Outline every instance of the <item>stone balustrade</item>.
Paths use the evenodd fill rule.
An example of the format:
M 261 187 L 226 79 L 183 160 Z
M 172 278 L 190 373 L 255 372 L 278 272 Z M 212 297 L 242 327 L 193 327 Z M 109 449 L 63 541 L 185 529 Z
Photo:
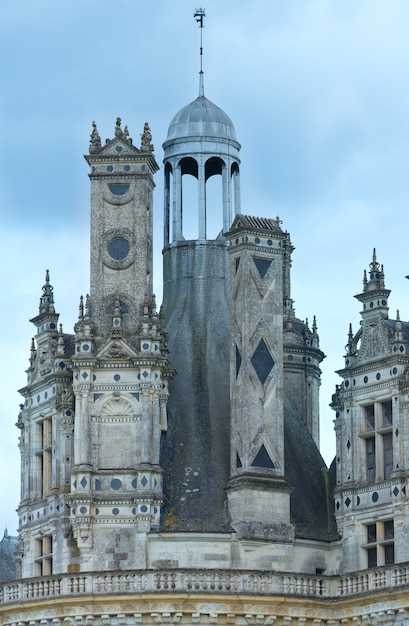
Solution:
M 159 571 L 155 570 L 109 573 L 100 572 L 77 574 L 66 574 L 23 580 L 0 585 L 0 605 L 58 597 L 71 597 L 85 595 L 101 596 L 113 593 L 130 594 L 150 594 L 173 593 L 190 594 L 268 596 L 279 595 L 328 599 L 342 598 L 357 594 L 407 586 L 409 582 L 409 563 L 405 563 L 341 576 L 310 575 L 304 574 L 228 571 L 200 571 L 194 570 L 172 571 Z

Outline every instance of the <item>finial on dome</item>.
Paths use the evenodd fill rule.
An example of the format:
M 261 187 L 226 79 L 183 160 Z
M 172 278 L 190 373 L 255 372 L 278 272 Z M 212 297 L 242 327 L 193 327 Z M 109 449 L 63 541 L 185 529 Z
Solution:
M 203 77 L 204 79 L 203 64 L 203 40 L 202 33 L 204 26 L 204 17 L 206 16 L 204 8 L 200 7 L 199 9 L 195 9 L 194 17 L 199 25 L 200 31 L 200 60 L 199 83 L 199 96 L 204 96 L 204 82 Z

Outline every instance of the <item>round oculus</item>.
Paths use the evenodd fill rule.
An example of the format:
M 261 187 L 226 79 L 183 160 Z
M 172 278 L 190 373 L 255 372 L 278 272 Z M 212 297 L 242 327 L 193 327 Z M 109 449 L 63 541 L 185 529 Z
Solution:
M 112 239 L 108 245 L 108 252 L 111 258 L 117 261 L 120 261 L 126 258 L 129 252 L 130 248 L 129 242 L 125 238 L 119 237 L 115 237 L 117 238 Z

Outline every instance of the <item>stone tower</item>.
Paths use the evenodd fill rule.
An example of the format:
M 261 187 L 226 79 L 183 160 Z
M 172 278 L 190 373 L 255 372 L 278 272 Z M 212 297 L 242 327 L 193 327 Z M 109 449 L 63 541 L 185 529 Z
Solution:
M 288 234 L 282 231 L 277 220 L 254 218 L 238 214 L 227 236 L 230 243 L 231 337 L 231 474 L 228 488 L 229 508 L 232 524 L 240 538 L 293 543 L 294 531 L 290 521 L 290 494 L 285 475 L 284 452 L 284 391 L 283 368 L 283 318 L 284 256 L 292 246 Z
M 335 512 L 339 531 L 343 539 L 343 571 L 377 567 L 403 561 L 407 556 L 408 519 L 407 512 L 407 484 L 409 437 L 406 423 L 408 419 L 409 361 L 408 323 L 400 322 L 399 311 L 395 321 L 388 318 L 388 299 L 390 292 L 386 287 L 383 268 L 378 262 L 374 251 L 368 274 L 364 272 L 363 291 L 356 296 L 362 307 L 361 314 L 362 320 L 358 332 L 354 334 L 350 325 L 344 368 L 338 372 L 344 379 L 333 397 L 332 407 L 336 412 L 335 426 L 337 450 L 336 469 Z
M 229 472 L 229 299 L 227 242 L 222 233 L 230 228 L 233 213 L 240 205 L 239 168 L 239 145 L 232 122 L 224 112 L 205 97 L 201 88 L 199 97 L 176 114 L 170 124 L 164 148 L 165 201 L 164 206 L 165 237 L 163 309 L 172 364 L 177 373 L 171 385 L 171 398 L 169 406 L 169 430 L 164 447 L 164 467 L 173 469 L 166 486 L 167 502 L 163 524 L 165 529 L 221 531 L 229 528 L 225 512 L 226 488 Z M 215 239 L 208 239 L 206 219 L 209 209 L 206 194 L 207 183 L 212 176 L 221 176 L 222 188 L 219 202 L 220 235 Z M 198 230 L 196 238 L 187 241 L 184 236 L 184 218 L 189 212 L 198 215 Z M 188 173 L 197 180 L 197 198 L 189 203 L 184 196 L 183 180 Z
M 94 123 L 87 161 L 91 168 L 91 295 L 81 299 L 74 337 L 58 332 L 52 287 L 47 274 L 38 316 L 32 320 L 37 328 L 36 344 L 32 349 L 27 387 L 22 390 L 26 403 L 19 417 L 23 473 L 22 499 L 19 509 L 22 542 L 21 559 L 23 577 L 49 573 L 144 567 L 146 563 L 146 533 L 159 525 L 162 502 L 162 470 L 159 464 L 161 435 L 166 429 L 167 384 L 171 373 L 167 358 L 166 341 L 152 291 L 152 208 L 153 176 L 158 167 L 154 158 L 149 127 L 145 124 L 140 148 L 136 148 L 118 117 L 114 137 L 103 146 Z

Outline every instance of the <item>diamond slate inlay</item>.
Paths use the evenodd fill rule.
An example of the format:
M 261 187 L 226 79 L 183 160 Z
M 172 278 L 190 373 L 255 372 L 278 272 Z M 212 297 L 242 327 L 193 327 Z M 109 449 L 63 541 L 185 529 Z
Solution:
M 237 346 L 236 344 L 236 378 L 238 376 L 242 360 L 241 355 Z
M 253 260 L 261 278 L 265 278 L 264 277 L 269 268 L 271 264 L 271 260 L 262 258 L 253 257 Z
M 251 362 L 261 383 L 264 384 L 267 378 L 275 364 L 275 363 L 263 339 L 261 339 L 251 359 Z
M 263 443 L 252 463 L 252 466 L 255 467 L 275 469 L 275 466 L 268 453 Z

